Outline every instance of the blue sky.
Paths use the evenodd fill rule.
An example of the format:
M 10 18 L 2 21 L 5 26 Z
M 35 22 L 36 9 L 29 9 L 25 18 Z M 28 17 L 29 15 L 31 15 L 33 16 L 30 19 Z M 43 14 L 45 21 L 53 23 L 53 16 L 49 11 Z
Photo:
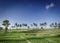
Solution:
M 23 23 L 32 24 L 34 22 L 38 24 L 43 22 L 47 22 L 48 24 L 54 22 L 60 22 L 60 1 L 58 0 L 0 0 L 0 27 L 1 25 L 3 20 L 8 19 L 10 21 L 11 25 L 15 25 L 13 24 L 17 22 L 18 23 Z

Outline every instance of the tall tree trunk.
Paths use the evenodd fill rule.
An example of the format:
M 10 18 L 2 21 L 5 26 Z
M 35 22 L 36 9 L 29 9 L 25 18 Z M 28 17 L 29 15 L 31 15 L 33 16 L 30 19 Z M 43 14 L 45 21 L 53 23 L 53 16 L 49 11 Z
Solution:
M 6 33 L 8 29 L 6 25 L 5 30 Z

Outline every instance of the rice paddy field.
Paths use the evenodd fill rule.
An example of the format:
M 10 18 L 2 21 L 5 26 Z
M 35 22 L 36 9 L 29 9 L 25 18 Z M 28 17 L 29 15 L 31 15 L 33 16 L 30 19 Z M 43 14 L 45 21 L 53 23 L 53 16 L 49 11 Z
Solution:
M 0 43 L 60 43 L 60 29 L 39 29 L 27 30 L 15 30 L 11 29 L 13 30 L 8 30 L 7 34 L 6 32 L 5 34 L 4 30 L 0 30 Z

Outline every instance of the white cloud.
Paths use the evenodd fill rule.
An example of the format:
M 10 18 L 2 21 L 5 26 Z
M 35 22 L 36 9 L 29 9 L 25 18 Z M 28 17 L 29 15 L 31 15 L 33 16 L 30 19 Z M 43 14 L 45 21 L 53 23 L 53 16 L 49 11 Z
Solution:
M 46 6 L 47 11 L 50 7 L 49 5 L 46 5 Z
M 46 7 L 45 7 L 47 10 L 52 7 L 54 7 L 54 3 L 49 3 L 51 4 L 46 5 Z
M 52 3 L 51 2 L 50 7 L 54 7 L 54 3 Z

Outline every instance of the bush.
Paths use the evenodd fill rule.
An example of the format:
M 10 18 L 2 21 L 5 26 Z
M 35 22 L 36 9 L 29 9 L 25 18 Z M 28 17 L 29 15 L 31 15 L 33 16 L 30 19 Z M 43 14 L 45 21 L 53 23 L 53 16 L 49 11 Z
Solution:
M 3 27 L 0 27 L 0 30 L 3 30 Z
M 60 33 L 59 35 L 56 36 L 59 37 L 60 37 Z

